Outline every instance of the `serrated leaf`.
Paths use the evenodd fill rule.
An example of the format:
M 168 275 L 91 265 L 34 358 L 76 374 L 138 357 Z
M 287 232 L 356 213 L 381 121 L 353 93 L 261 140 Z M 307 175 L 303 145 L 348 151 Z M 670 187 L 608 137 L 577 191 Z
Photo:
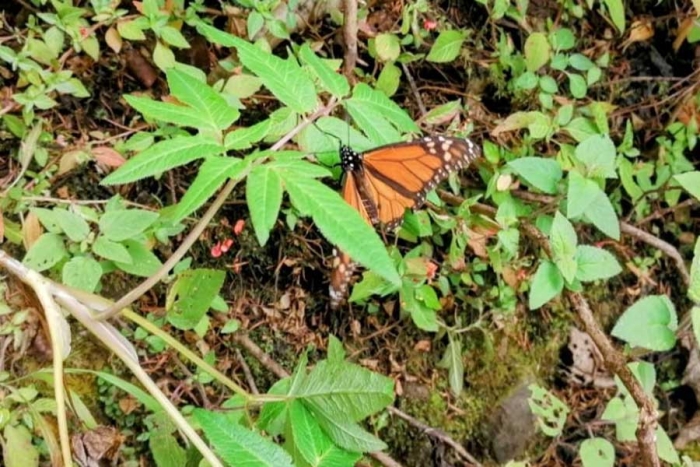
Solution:
M 621 315 L 612 331 L 612 335 L 623 340 L 632 346 L 655 351 L 666 351 L 674 347 L 676 342 L 675 333 L 678 326 L 675 308 L 667 296 L 660 295 L 646 297 L 638 301 L 630 307 Z
M 231 422 L 226 415 L 201 409 L 195 409 L 194 418 L 203 430 L 214 450 L 218 453 L 227 465 L 240 465 L 242 459 L 245 459 L 245 465 L 251 467 L 293 467 L 292 459 L 281 447 L 257 433 Z
M 614 144 L 608 135 L 597 134 L 587 138 L 576 147 L 574 155 L 586 168 L 587 175 L 594 177 L 618 178 L 615 170 L 616 150 Z
M 194 180 L 187 191 L 168 218 L 174 222 L 179 222 L 187 216 L 199 209 L 229 178 L 235 178 L 242 177 L 242 173 L 249 165 L 245 160 L 229 157 L 225 157 L 212 156 L 206 158 L 204 162 L 200 167 Z
M 223 150 L 222 146 L 210 138 L 203 136 L 182 136 L 154 144 L 128 161 L 116 171 L 102 180 L 101 185 L 124 184 L 152 176 L 158 175 L 166 171 L 204 157 L 220 154 Z
M 232 132 L 227 133 L 224 142 L 225 150 L 238 150 L 250 148 L 252 144 L 260 141 L 266 137 L 273 123 L 268 119 L 260 122 L 250 127 L 244 128 L 240 128 Z
M 364 109 L 368 110 L 375 114 L 382 116 L 399 130 L 403 132 L 418 132 L 419 128 L 405 111 L 381 92 L 373 89 L 364 83 L 360 83 L 355 87 L 352 98 L 346 101 L 349 112 L 351 107 L 359 106 Z
M 592 136 L 600 134 L 592 121 L 584 117 L 576 117 L 568 123 L 564 129 L 579 143 L 587 139 Z
M 587 245 L 578 245 L 576 257 L 577 265 L 576 279 L 582 282 L 587 282 L 610 278 L 620 273 L 622 269 L 617 260 L 612 254 L 603 249 Z
M 562 177 L 562 171 L 560 165 L 556 160 L 537 157 L 524 157 L 509 162 L 508 165 L 520 176 L 536 188 L 548 194 L 556 194 L 558 191 L 558 183 Z
M 102 268 L 98 262 L 91 258 L 86 256 L 80 256 L 73 258 L 64 265 L 62 271 L 62 280 L 64 284 L 78 289 L 86 291 L 91 293 L 95 291 L 100 281 L 103 272 Z
M 615 240 L 620 240 L 620 227 L 618 218 L 608 197 L 600 188 L 597 195 L 594 199 L 594 202 L 589 205 L 585 213 L 585 218 L 596 226 L 602 232 Z
M 441 32 L 432 47 L 426 58 L 427 61 L 438 63 L 444 63 L 452 61 L 457 58 L 461 50 L 461 47 L 465 37 L 463 32 L 455 30 L 446 30 Z
M 55 209 L 54 212 L 59 225 L 64 233 L 74 242 L 81 242 L 86 239 L 90 231 L 89 225 L 87 223 L 80 215 L 63 209 Z
M 235 108 L 230 106 L 224 98 L 205 83 L 185 72 L 173 68 L 168 70 L 166 74 L 172 95 L 182 102 L 190 106 L 210 128 L 218 130 L 223 130 L 229 127 L 239 117 L 239 111 Z
M 308 43 L 304 43 L 299 51 L 299 58 L 306 64 L 317 79 L 322 88 L 338 98 L 342 98 L 348 95 L 350 91 L 350 87 L 346 78 L 333 70 L 320 58 L 314 53 Z
M 100 219 L 99 223 L 100 231 L 107 239 L 117 242 L 133 238 L 139 235 L 154 223 L 159 217 L 158 213 L 137 209 L 120 209 L 106 212 Z
M 168 295 L 168 302 L 166 318 L 172 325 L 181 330 L 189 330 L 194 328 L 200 321 L 210 307 L 213 299 L 217 296 L 225 278 L 225 272 L 221 270 L 203 269 L 189 269 L 179 274 Z
M 286 189 L 289 193 L 293 204 L 302 214 L 311 216 L 321 232 L 330 242 L 349 255 L 355 261 L 372 270 L 394 284 L 399 285 L 400 279 L 394 265 L 383 244 L 375 232 L 365 221 L 356 210 L 342 200 L 338 193 L 318 181 L 311 179 L 301 179 L 297 176 L 285 177 L 283 172 L 280 172 Z
M 281 180 L 278 174 L 272 168 L 265 166 L 259 166 L 251 171 L 246 181 L 246 200 L 250 213 L 252 222 L 259 244 L 264 247 L 269 237 L 269 234 L 273 227 L 278 217 L 281 205 L 283 192 Z
M 37 272 L 41 272 L 52 267 L 68 255 L 63 242 L 62 236 L 54 233 L 44 233 L 36 240 L 26 254 L 23 260 L 23 264 Z
M 550 240 L 554 262 L 561 272 L 563 276 L 568 282 L 572 282 L 575 278 L 577 267 L 576 259 L 577 241 L 576 232 L 571 224 L 561 213 L 557 211 L 554 218 L 550 232 Z
M 556 266 L 549 261 L 544 260 L 540 264 L 533 278 L 529 294 L 529 309 L 533 310 L 537 309 L 559 295 L 563 289 L 564 283 L 563 277 Z
M 128 273 L 141 277 L 149 277 L 156 273 L 162 264 L 156 256 L 142 244 L 133 240 L 127 240 L 122 243 L 131 257 L 131 262 L 125 263 L 114 261 L 115 265 L 120 269 Z
M 296 112 L 302 114 L 313 111 L 317 106 L 318 101 L 313 83 L 296 63 L 291 60 L 284 60 L 237 37 L 219 31 L 212 35 L 223 45 L 232 46 L 238 50 L 239 58 L 244 65 L 263 81 L 264 85 L 284 104 Z M 216 28 L 204 24 L 198 25 L 198 29 L 205 31 Z

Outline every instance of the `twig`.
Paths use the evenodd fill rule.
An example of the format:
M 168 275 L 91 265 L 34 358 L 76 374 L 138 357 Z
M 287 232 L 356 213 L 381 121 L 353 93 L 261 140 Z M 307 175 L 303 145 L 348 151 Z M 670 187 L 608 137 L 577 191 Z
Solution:
M 415 81 L 408 67 L 405 63 L 402 63 L 402 68 L 408 80 L 409 85 L 416 100 L 422 119 L 427 115 L 427 111 L 425 106 L 422 100 L 420 93 L 417 88 Z
M 246 176 L 247 172 L 243 171 L 237 178 L 229 180 L 202 217 L 190 232 L 178 248 L 158 271 L 120 299 L 101 314 L 99 319 L 107 319 L 130 305 L 159 282 L 183 258 L 208 225 L 210 221 L 218 211 L 238 183 Z M 273 151 L 278 150 L 307 126 L 319 117 L 329 114 L 336 105 L 336 99 L 332 98 L 326 106 L 322 107 L 311 116 L 298 125 L 269 149 Z
M 234 341 L 243 347 L 259 361 L 262 365 L 280 379 L 282 379 L 291 375 L 280 365 L 270 357 L 245 334 L 241 333 L 235 333 L 233 336 Z
M 388 407 L 388 411 L 392 414 L 397 416 L 422 431 L 427 435 L 433 437 L 450 446 L 464 459 L 474 465 L 474 466 L 481 467 L 481 464 L 470 454 L 466 450 L 463 446 L 455 441 L 448 435 L 442 431 L 429 426 L 400 410 L 394 407 Z
M 235 349 L 237 359 L 242 368 L 250 389 L 250 392 L 257 395 L 259 391 L 256 384 L 250 369 L 246 362 L 244 357 L 239 349 Z
M 638 226 L 663 217 L 670 213 L 674 212 L 678 210 L 693 206 L 697 204 L 697 201 L 693 198 L 689 198 L 689 199 L 670 207 L 663 209 L 659 209 L 651 214 L 636 222 L 637 227 Z
M 355 83 L 354 69 L 356 65 L 358 56 L 357 37 L 358 24 L 357 19 L 358 11 L 357 0 L 343 0 L 344 10 L 344 24 L 343 28 L 345 47 L 344 68 L 343 66 L 344 74 L 351 83 Z

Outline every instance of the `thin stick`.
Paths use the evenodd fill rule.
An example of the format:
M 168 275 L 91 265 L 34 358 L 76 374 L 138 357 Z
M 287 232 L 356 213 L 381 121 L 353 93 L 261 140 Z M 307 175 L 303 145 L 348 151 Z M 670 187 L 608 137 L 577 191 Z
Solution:
M 191 247 L 208 225 L 209 221 L 213 218 L 238 183 L 248 174 L 246 170 L 235 179 L 229 180 L 202 217 L 190 232 L 179 247 L 157 272 L 101 313 L 98 319 L 108 319 L 130 305 L 154 286 L 185 256 Z M 316 119 L 331 112 L 336 105 L 336 99 L 332 98 L 326 106 L 320 108 L 308 119 L 299 124 L 269 149 L 276 152 L 285 144 Z
M 345 46 L 344 73 L 350 82 L 354 84 L 354 69 L 357 63 L 358 51 L 357 31 L 358 29 L 357 17 L 358 13 L 357 0 L 344 0 L 344 25 L 343 29 Z
M 408 67 L 405 63 L 402 63 L 402 68 L 408 80 L 410 87 L 415 98 L 421 115 L 421 119 L 425 117 L 427 113 L 427 111 L 417 87 L 414 79 Z

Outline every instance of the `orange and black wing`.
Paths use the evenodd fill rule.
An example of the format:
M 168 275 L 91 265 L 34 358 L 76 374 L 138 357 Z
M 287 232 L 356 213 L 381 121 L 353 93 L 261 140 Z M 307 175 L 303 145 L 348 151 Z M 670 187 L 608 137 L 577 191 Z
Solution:
M 470 140 L 466 139 L 438 136 L 422 138 L 411 142 L 388 145 L 369 151 L 362 155 L 364 182 L 371 199 L 377 209 L 379 221 L 392 229 L 399 225 L 406 209 L 413 209 L 423 204 L 427 194 L 452 172 L 467 166 L 481 154 L 480 148 Z

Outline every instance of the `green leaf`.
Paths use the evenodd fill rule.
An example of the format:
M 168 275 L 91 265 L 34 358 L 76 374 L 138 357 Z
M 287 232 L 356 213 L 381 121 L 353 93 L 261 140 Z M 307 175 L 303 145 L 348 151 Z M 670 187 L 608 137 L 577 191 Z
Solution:
M 528 402 L 530 408 L 533 414 L 537 417 L 538 423 L 542 431 L 548 436 L 555 437 L 560 435 L 564 427 L 569 410 L 565 403 L 548 391 L 534 383 L 527 387 L 531 392 Z
M 257 33 L 259 32 L 264 25 L 264 19 L 263 15 L 258 12 L 254 10 L 248 14 L 247 25 L 247 35 L 248 39 L 252 41 Z
M 95 291 L 100 281 L 103 271 L 99 263 L 93 259 L 87 256 L 79 256 L 73 258 L 64 265 L 62 271 L 62 280 L 64 284 L 78 289 L 86 291 L 91 293 Z
M 127 249 L 122 244 L 109 240 L 103 236 L 99 236 L 92 246 L 92 252 L 108 260 L 125 263 L 130 263 L 132 259 Z
M 601 190 L 595 181 L 586 178 L 574 170 L 569 173 L 567 193 L 567 218 L 575 219 L 583 215 L 597 198 L 598 194 Z
M 569 88 L 571 93 L 573 97 L 578 99 L 582 99 L 586 96 L 588 89 L 585 79 L 580 75 L 572 73 L 567 74 L 569 81 Z
M 385 33 L 379 33 L 375 39 L 375 48 L 377 53 L 377 57 L 383 62 L 393 62 L 398 58 L 401 51 L 399 38 L 395 34 Z
M 252 223 L 259 243 L 263 247 L 269 238 L 269 234 L 277 220 L 282 200 L 282 182 L 279 176 L 274 170 L 266 166 L 258 166 L 252 170 L 247 179 L 246 192 L 246 199 L 250 214 Z
M 298 113 L 303 114 L 313 111 L 317 106 L 318 101 L 313 83 L 300 67 L 293 60 L 284 60 L 245 41 L 235 36 L 218 31 L 217 38 L 225 38 L 225 45 L 236 47 L 238 51 L 240 61 L 250 70 L 261 79 L 263 83 L 282 103 Z M 205 29 L 211 27 L 197 26 Z
M 266 119 L 250 127 L 244 128 L 240 128 L 234 131 L 227 133 L 224 142 L 225 150 L 240 150 L 250 148 L 252 144 L 260 141 L 266 137 L 272 126 L 272 120 Z
M 365 221 L 356 210 L 342 200 L 338 193 L 318 181 L 310 179 L 301 179 L 297 176 L 285 176 L 284 172 L 279 173 L 295 207 L 304 215 L 311 215 L 314 221 L 321 232 L 331 243 L 337 245 L 339 249 L 347 253 L 353 260 L 374 271 L 381 276 L 398 286 L 400 279 L 393 263 L 387 252 L 383 243 L 372 228 Z
M 168 295 L 167 320 L 178 329 L 185 330 L 193 329 L 200 321 L 210 307 L 211 302 L 218 295 L 225 278 L 225 272 L 221 270 L 205 269 L 189 269 L 179 274 Z
M 527 38 L 524 48 L 527 70 L 533 72 L 537 71 L 543 66 L 548 63 L 551 57 L 551 47 L 545 33 L 535 32 Z
M 164 26 L 157 29 L 157 35 L 167 43 L 172 46 L 186 49 L 190 48 L 190 45 L 181 32 L 173 27 L 169 26 Z
M 575 277 L 577 268 L 576 256 L 577 246 L 577 238 L 575 230 L 569 221 L 557 210 L 553 221 L 550 233 L 550 239 L 554 263 L 555 263 L 565 279 L 569 282 L 573 281 Z
M 435 309 L 428 306 L 424 301 L 420 299 L 418 292 L 415 285 L 412 281 L 404 281 L 400 290 L 400 299 L 402 310 L 409 314 L 413 322 L 418 328 L 428 332 L 437 332 L 439 328 Z
M 612 331 L 612 335 L 626 342 L 634 347 L 640 347 L 655 351 L 666 351 L 672 349 L 676 344 L 675 332 L 678 326 L 676 311 L 671 301 L 664 295 L 652 295 L 638 301 L 626 310 L 618 320 Z
M 556 194 L 558 191 L 558 183 L 562 177 L 562 171 L 560 165 L 556 160 L 537 157 L 523 157 L 507 163 L 517 174 L 534 187 L 548 194 Z
M 584 467 L 613 467 L 615 460 L 615 451 L 613 446 L 610 442 L 603 438 L 590 438 L 582 441 L 579 453 Z
M 172 68 L 166 72 L 168 83 L 170 87 L 172 95 L 182 102 L 190 106 L 210 128 L 221 130 L 228 128 L 239 116 L 239 111 L 235 108 L 230 106 L 224 97 L 210 87 L 204 82 L 182 71 Z
M 694 197 L 700 201 L 700 171 L 693 171 L 680 174 L 674 176 L 674 179 L 689 193 Z
M 688 297 L 697 304 L 700 304 L 700 238 L 698 238 L 696 242 L 690 271 L 690 283 L 688 289 Z
M 442 359 L 438 366 L 448 370 L 449 374 L 449 382 L 452 393 L 455 397 L 459 397 L 463 389 L 464 383 L 464 363 L 462 359 L 462 342 L 460 336 L 452 333 L 448 333 L 449 342 Z
M 536 272 L 531 284 L 529 296 L 529 309 L 534 310 L 539 308 L 560 294 L 563 289 L 564 283 L 563 277 L 555 265 L 549 261 L 544 260 L 540 264 Z
M 423 120 L 426 124 L 433 125 L 439 125 L 451 121 L 455 116 L 459 114 L 461 107 L 461 100 L 457 100 L 448 102 L 432 109 L 424 116 Z
M 603 4 L 604 3 L 609 13 L 614 25 L 616 26 L 620 33 L 625 33 L 625 19 L 624 4 L 622 0 L 603 0 Z
M 318 81 L 322 88 L 331 94 L 339 98 L 343 98 L 349 94 L 350 88 L 347 79 L 342 75 L 336 72 L 328 66 L 327 62 L 318 57 L 312 50 L 308 43 L 304 43 L 299 51 L 299 57 L 309 68 Z
M 223 90 L 224 93 L 234 96 L 240 99 L 251 97 L 254 94 L 259 91 L 263 84 L 261 80 L 256 76 L 248 74 L 240 74 L 232 76 L 227 80 Z
M 387 448 L 385 443 L 363 429 L 355 423 L 350 422 L 345 419 L 323 412 L 319 412 L 311 408 L 316 420 L 328 436 L 332 439 L 334 443 L 346 450 L 359 453 L 364 452 L 374 452 L 383 450 Z
M 79 215 L 70 211 L 59 209 L 55 209 L 54 212 L 59 225 L 64 233 L 74 242 L 81 242 L 86 239 L 90 231 L 89 226 L 82 216 Z
M 587 245 L 578 245 L 576 254 L 577 266 L 576 279 L 582 282 L 588 282 L 612 277 L 620 273 L 622 269 L 617 260 L 612 254 L 603 249 Z
M 359 108 L 380 116 L 392 123 L 399 131 L 406 132 L 418 132 L 419 128 L 405 111 L 380 91 L 374 90 L 364 83 L 359 83 L 355 88 L 352 97 L 346 103 L 348 110 L 352 115 L 352 110 Z
M 199 209 L 229 178 L 235 178 L 242 177 L 242 173 L 249 165 L 246 161 L 230 157 L 211 156 L 206 158 L 204 162 L 200 167 L 194 180 L 185 194 L 175 208 L 167 217 L 173 222 L 179 222 L 187 216 Z
M 141 243 L 134 240 L 127 240 L 122 243 L 131 257 L 131 262 L 114 262 L 118 268 L 130 274 L 142 277 L 149 277 L 157 272 L 162 265 L 159 259 Z
M 696 341 L 696 342 L 700 342 L 700 306 L 693 306 L 690 312 L 691 316 L 693 331 Z
M 148 177 L 158 175 L 165 171 L 188 163 L 204 157 L 220 154 L 223 148 L 220 144 L 205 136 L 182 136 L 154 144 L 128 161 L 117 170 L 102 180 L 101 184 L 108 185 L 128 183 Z
M 243 461 L 247 467 L 293 467 L 292 459 L 282 448 L 271 441 L 258 434 L 230 421 L 226 415 L 201 409 L 195 409 L 193 414 L 195 419 L 204 432 L 211 444 L 227 465 L 240 465 Z
M 39 467 L 39 451 L 32 443 L 32 433 L 22 424 L 15 425 L 8 423 L 4 428 L 3 434 L 4 442 L 4 465 L 7 467 Z
M 376 88 L 382 92 L 388 97 L 390 97 L 395 94 L 400 84 L 401 70 L 392 63 L 388 63 L 383 68 L 377 80 Z
M 598 135 L 598 130 L 592 121 L 584 117 L 577 117 L 569 122 L 564 129 L 566 131 L 579 143 L 594 135 Z
M 598 189 L 598 195 L 594 198 L 594 202 L 589 205 L 585 213 L 585 218 L 596 226 L 599 230 L 615 240 L 620 240 L 620 228 L 619 221 L 609 198 L 602 190 Z
M 576 146 L 574 156 L 586 167 L 587 175 L 593 177 L 617 178 L 615 168 L 616 150 L 614 144 L 608 135 L 602 135 L 598 134 L 589 137 Z
M 27 252 L 23 260 L 23 264 L 37 272 L 41 272 L 52 267 L 68 255 L 63 242 L 62 236 L 54 233 L 44 233 L 37 239 Z
M 452 61 L 459 55 L 465 36 L 463 32 L 455 30 L 446 30 L 441 32 L 432 47 L 426 59 L 428 61 L 436 63 L 444 63 Z
M 173 467 L 179 465 L 187 465 L 187 453 L 179 444 L 177 439 L 172 432 L 172 428 L 165 424 L 156 424 L 155 428 L 149 429 L 148 444 L 155 463 L 158 467 Z
M 136 237 L 143 232 L 155 222 L 160 217 L 158 213 L 137 209 L 120 209 L 106 212 L 100 219 L 99 223 L 100 231 L 107 239 L 118 242 Z
M 656 448 L 660 459 L 674 466 L 679 465 L 681 461 L 672 441 L 662 426 L 658 426 L 655 432 L 656 438 Z
M 589 58 L 584 55 L 579 53 L 574 53 L 569 58 L 569 63 L 571 67 L 579 71 L 587 71 L 596 66 Z

